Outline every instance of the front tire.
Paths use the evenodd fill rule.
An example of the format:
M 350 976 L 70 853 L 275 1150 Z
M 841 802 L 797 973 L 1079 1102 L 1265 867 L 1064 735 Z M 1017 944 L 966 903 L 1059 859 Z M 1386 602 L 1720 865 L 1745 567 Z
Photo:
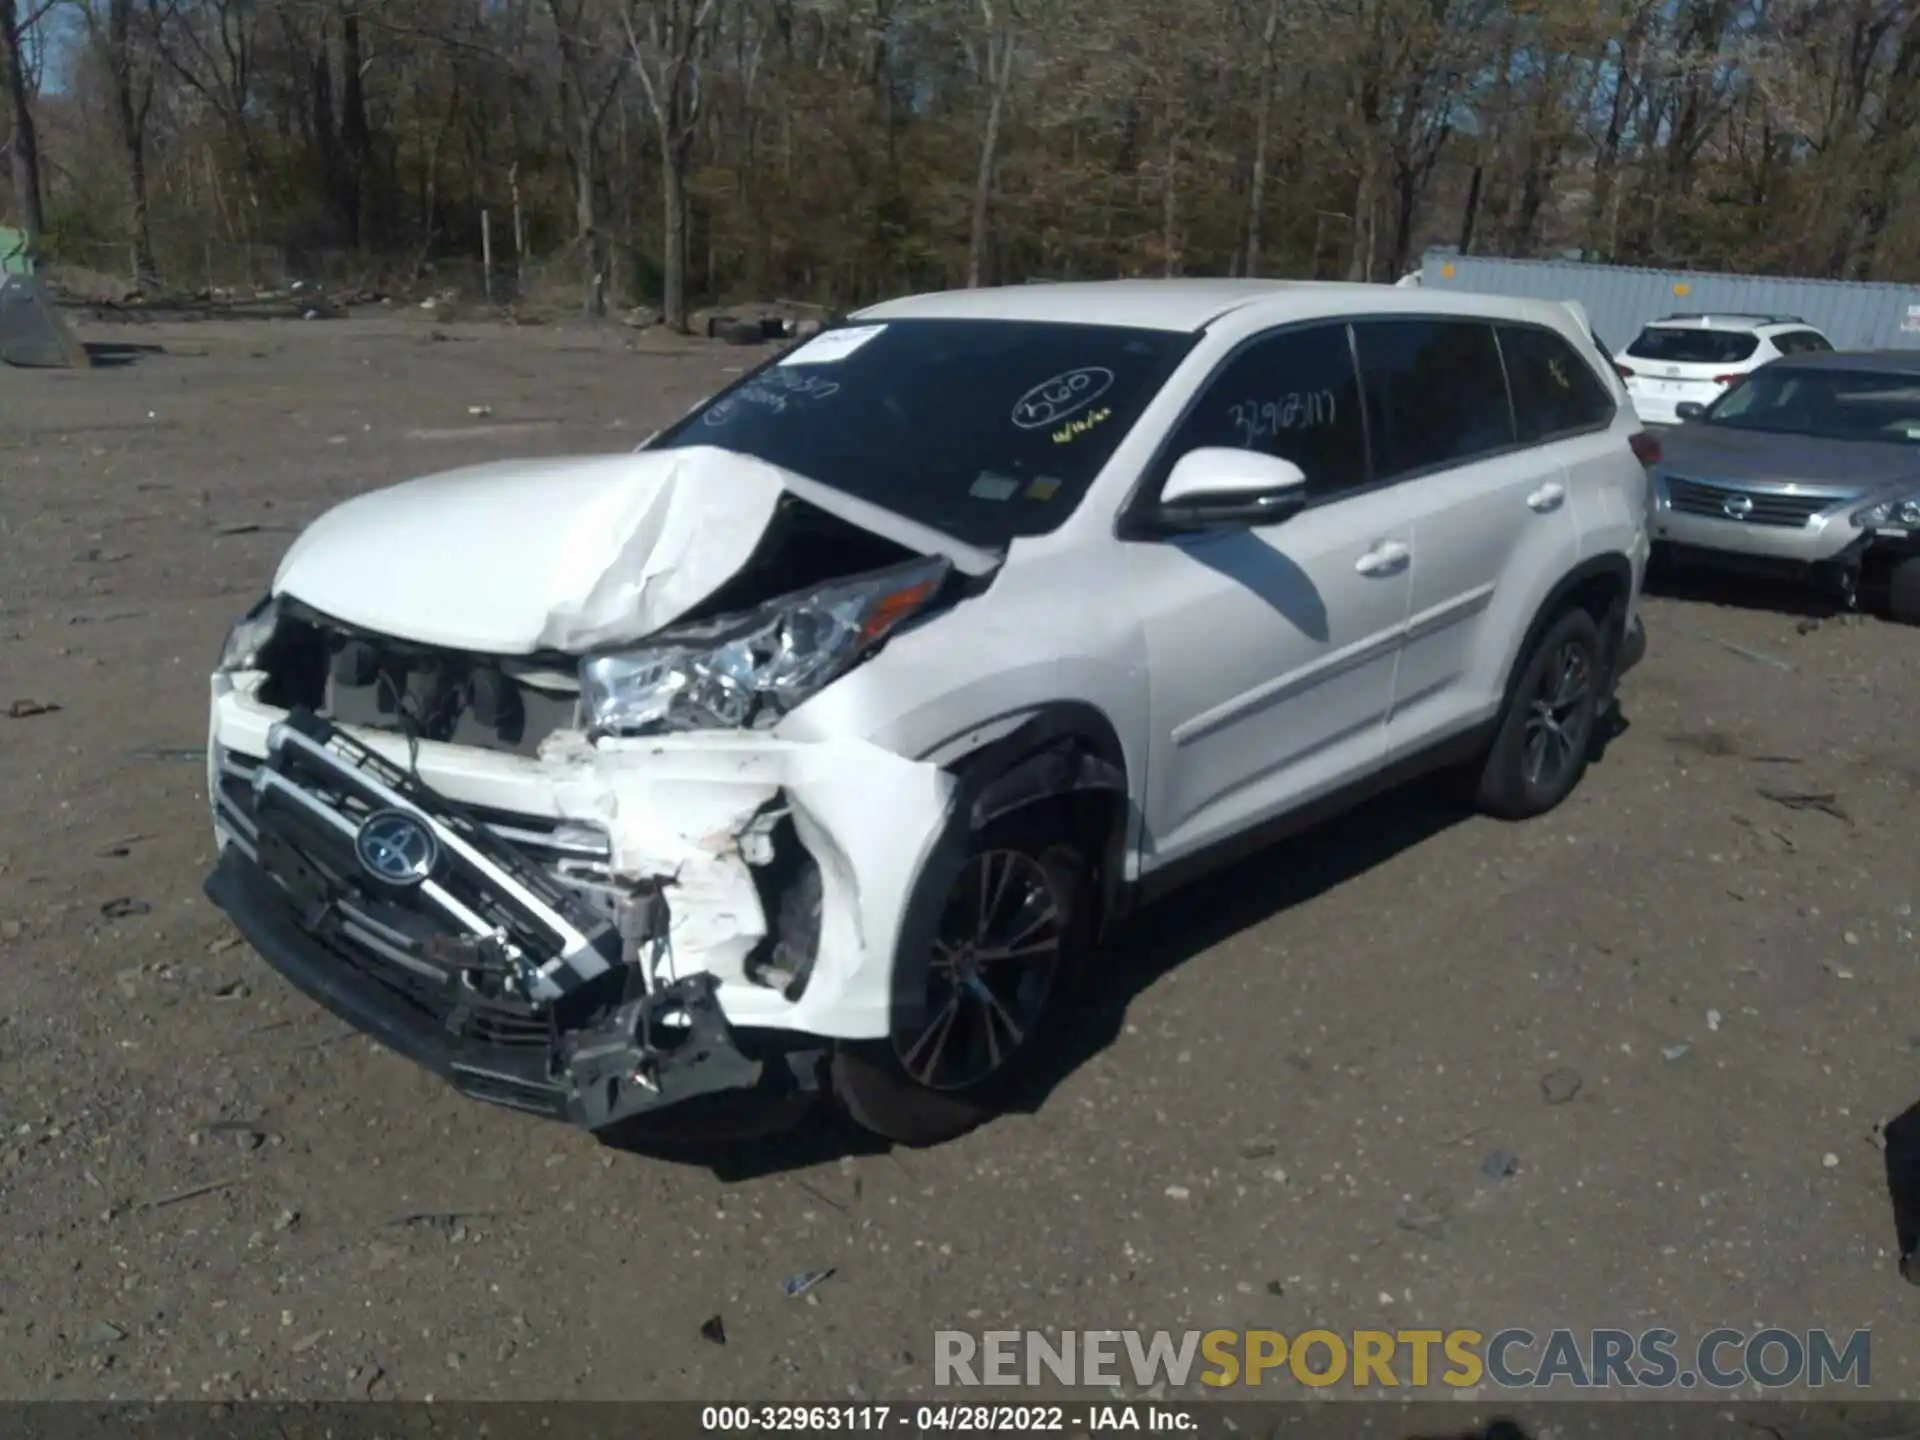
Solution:
M 900 1022 L 885 1040 L 841 1044 L 832 1062 L 832 1089 L 843 1108 L 861 1126 L 897 1143 L 924 1147 L 958 1137 L 1007 1107 L 1027 1083 L 1058 1032 L 1091 950 L 1091 872 L 1084 856 L 1056 825 L 1018 815 L 979 834 L 946 894 L 931 899 L 940 911 L 925 975 L 924 1013 Z
M 1476 799 L 1486 813 L 1508 820 L 1529 819 L 1557 807 L 1575 787 L 1587 768 L 1602 695 L 1607 685 L 1607 654 L 1597 623 L 1586 610 L 1575 608 L 1561 615 L 1543 631 L 1523 664 L 1482 770 Z

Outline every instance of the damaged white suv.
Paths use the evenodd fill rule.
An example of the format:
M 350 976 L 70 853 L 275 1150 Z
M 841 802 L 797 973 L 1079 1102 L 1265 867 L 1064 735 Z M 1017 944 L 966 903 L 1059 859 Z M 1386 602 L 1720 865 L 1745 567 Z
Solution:
M 1082 985 L 1099 985 L 1094 942 L 1128 906 L 1212 860 L 1425 767 L 1470 764 L 1485 808 L 1516 819 L 1552 808 L 1576 785 L 1617 676 L 1640 655 L 1647 448 L 1623 391 L 1572 312 L 1556 304 L 1366 286 L 1167 280 L 924 295 L 876 306 L 778 356 L 630 454 L 483 465 L 368 494 L 335 508 L 297 539 L 262 602 L 233 628 L 213 679 L 208 780 L 220 856 L 206 890 L 264 957 L 313 998 L 473 1096 L 605 1130 L 716 1091 L 828 1089 L 865 1126 L 908 1143 L 949 1137 L 1006 1103 Z

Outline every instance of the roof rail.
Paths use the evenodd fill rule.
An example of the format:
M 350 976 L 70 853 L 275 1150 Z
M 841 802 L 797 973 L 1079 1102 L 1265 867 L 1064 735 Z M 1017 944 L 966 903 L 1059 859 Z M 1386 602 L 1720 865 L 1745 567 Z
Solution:
M 1665 315 L 1654 323 L 1684 320 L 1737 320 L 1763 324 L 1807 324 L 1800 316 L 1733 311 L 1715 311 L 1711 312 L 1682 312 Z

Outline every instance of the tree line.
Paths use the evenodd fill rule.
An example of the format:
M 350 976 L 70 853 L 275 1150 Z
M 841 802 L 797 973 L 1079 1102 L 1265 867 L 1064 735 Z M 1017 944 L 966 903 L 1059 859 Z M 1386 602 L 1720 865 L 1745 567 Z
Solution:
M 0 139 L 9 149 L 0 213 L 36 236 L 44 254 L 126 274 L 139 286 L 189 289 L 246 267 L 457 271 L 488 249 L 501 285 L 560 277 L 589 312 L 644 301 L 678 324 L 701 297 L 797 296 L 843 305 L 901 290 L 1036 279 L 1195 273 L 1394 279 L 1434 242 L 1505 255 L 1577 254 L 1614 262 L 1885 280 L 1920 273 L 1920 8 L 1904 0 L 788 0 L 0 0 Z

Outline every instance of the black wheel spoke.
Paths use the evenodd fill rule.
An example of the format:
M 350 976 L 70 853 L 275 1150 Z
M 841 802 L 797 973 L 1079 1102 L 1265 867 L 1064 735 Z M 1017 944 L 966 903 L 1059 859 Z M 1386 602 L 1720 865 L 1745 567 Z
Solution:
M 1537 721 L 1529 725 L 1524 753 L 1524 774 L 1528 784 L 1540 784 L 1543 778 L 1549 741 L 1549 731 L 1546 725 Z
M 902 1065 L 924 1083 L 931 1084 L 961 1008 L 959 991 L 955 990 L 951 995 L 946 1004 L 902 1058 Z M 932 1048 L 923 1067 L 916 1065 L 916 1059 L 928 1046 L 930 1041 Z
M 990 1063 L 996 1067 L 1003 1063 L 1004 1054 L 1019 1046 L 1024 1038 L 1022 1029 L 987 982 L 977 975 L 970 983 L 970 989 L 978 1005 Z M 1003 1028 L 1010 1043 L 1008 1051 L 1003 1053 L 1000 1043 L 1000 1032 Z
M 1056 922 L 1058 914 L 1057 908 L 1049 902 L 1045 909 L 1031 920 L 1027 925 L 1006 941 L 1003 948 L 1013 949 L 1021 946 L 1044 927 Z
M 982 965 L 1001 962 L 1030 960 L 1057 954 L 1059 947 L 1059 939 L 1055 937 L 1030 944 L 978 950 L 974 956 L 975 961 Z
M 1589 648 L 1576 640 L 1560 646 L 1543 670 L 1529 707 L 1521 754 L 1522 778 L 1531 787 L 1558 785 L 1576 761 L 1590 727 L 1594 672 Z
M 1556 714 L 1563 717 L 1584 701 L 1590 689 L 1592 669 L 1584 647 L 1569 645 L 1561 652 L 1557 678 L 1550 703 Z

